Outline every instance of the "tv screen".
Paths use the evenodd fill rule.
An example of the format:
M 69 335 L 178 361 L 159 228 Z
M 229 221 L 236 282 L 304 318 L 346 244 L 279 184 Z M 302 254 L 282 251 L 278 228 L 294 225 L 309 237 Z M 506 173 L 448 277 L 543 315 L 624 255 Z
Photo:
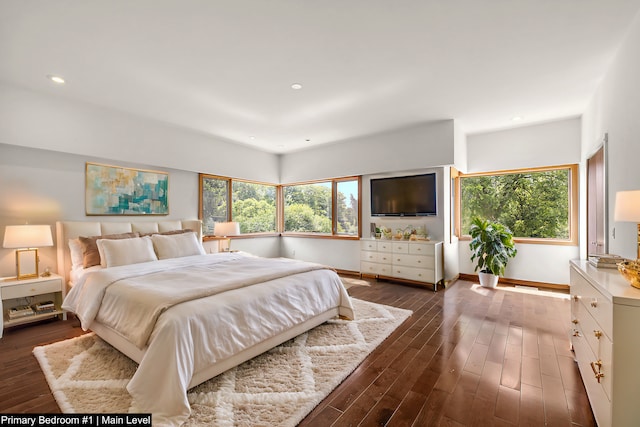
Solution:
M 371 191 L 371 216 L 433 216 L 437 214 L 436 205 L 436 174 L 433 173 L 419 175 L 373 179 L 370 181 Z

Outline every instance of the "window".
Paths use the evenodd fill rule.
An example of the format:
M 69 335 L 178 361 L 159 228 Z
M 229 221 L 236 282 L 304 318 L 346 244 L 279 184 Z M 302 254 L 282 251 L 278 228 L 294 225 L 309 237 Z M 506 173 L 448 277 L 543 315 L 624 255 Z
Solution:
M 229 179 L 204 175 L 200 174 L 200 205 L 201 218 L 203 222 L 203 235 L 213 235 L 214 229 L 215 222 L 225 222 L 229 220 L 228 210 L 229 194 Z
M 200 209 L 204 235 L 213 235 L 215 223 L 234 220 L 239 223 L 242 234 L 289 232 L 352 238 L 358 238 L 360 234 L 360 201 L 361 181 L 359 177 L 343 178 L 311 183 L 293 184 L 284 186 L 240 180 L 212 175 L 200 174 Z
M 284 215 L 284 232 L 321 234 L 333 236 L 360 237 L 360 178 L 344 178 L 310 183 L 283 185 Z
M 276 233 L 276 211 L 277 189 L 276 185 L 251 182 L 222 177 L 200 174 L 200 209 L 202 217 L 204 235 L 213 235 L 215 222 L 236 221 L 240 224 L 241 234 L 260 233 Z
M 276 186 L 264 184 L 234 180 L 232 184 L 232 220 L 240 224 L 241 233 L 255 233 L 276 232 Z
M 466 175 L 459 174 L 457 193 L 459 210 L 457 229 L 459 235 L 467 235 L 472 217 L 477 216 L 498 221 L 510 228 L 517 240 L 531 242 L 541 242 L 577 243 L 577 168 L 577 164 L 553 167 Z

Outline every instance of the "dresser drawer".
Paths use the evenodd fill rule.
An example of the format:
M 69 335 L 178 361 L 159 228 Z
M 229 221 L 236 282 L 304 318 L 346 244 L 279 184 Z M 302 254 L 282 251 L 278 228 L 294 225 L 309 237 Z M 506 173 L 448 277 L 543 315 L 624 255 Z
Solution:
M 603 364 L 602 371 L 605 376 L 598 381 L 590 364 L 597 362 L 598 358 L 593 354 L 583 334 L 579 336 L 572 336 L 572 342 L 575 353 L 576 359 L 591 406 L 598 423 L 598 427 L 611 427 L 612 411 L 611 401 L 605 389 L 603 380 L 608 377 L 610 383 L 611 372 L 611 368 Z
M 599 371 L 606 375 L 600 379 L 600 383 L 604 389 L 608 397 L 611 398 L 612 362 L 612 341 L 602 330 L 590 313 L 585 310 L 581 307 L 581 312 L 575 319 L 579 321 L 574 325 L 580 334 L 579 338 L 587 343 L 593 356 L 593 362 L 600 361 L 602 364 Z
M 420 268 L 428 268 L 433 269 L 435 263 L 433 257 L 429 257 L 417 255 L 393 254 L 393 262 L 394 266 L 399 265 Z
M 47 281 L 21 284 L 2 287 L 2 300 L 26 297 L 53 292 L 62 292 L 62 282 L 58 279 L 53 279 Z
M 361 249 L 365 251 L 376 251 L 377 249 L 377 243 L 376 241 L 368 240 L 362 240 L 361 243 Z
M 370 262 L 362 261 L 360 267 L 361 273 L 366 274 L 376 274 L 374 275 L 380 274 L 378 268 L 379 264 Z
M 393 249 L 392 247 L 392 243 L 389 241 L 378 241 L 377 244 L 377 249 L 380 253 L 381 252 L 391 253 Z
M 360 269 L 361 273 L 366 274 L 371 274 L 385 276 L 391 276 L 392 267 L 391 264 L 385 264 L 362 261 L 360 265 Z
M 414 243 L 409 245 L 409 254 L 420 255 L 424 255 L 433 256 L 435 253 L 435 245 L 418 243 Z
M 393 276 L 404 279 L 417 281 L 424 282 L 434 283 L 434 272 L 432 269 L 420 268 L 409 267 L 403 266 L 399 266 L 393 265 Z
M 591 315 L 600 328 L 607 336 L 613 340 L 613 308 L 612 301 L 608 299 L 586 280 L 582 275 L 572 268 L 570 271 L 571 283 L 571 293 L 574 298 L 577 297 L 582 306 L 579 310 L 584 310 L 591 314 Z
M 372 262 L 377 262 L 378 258 L 378 254 L 377 252 L 365 251 L 361 251 L 361 261 Z
M 393 242 L 392 245 L 392 252 L 395 253 L 401 253 L 408 254 L 409 252 L 409 243 L 407 242 Z

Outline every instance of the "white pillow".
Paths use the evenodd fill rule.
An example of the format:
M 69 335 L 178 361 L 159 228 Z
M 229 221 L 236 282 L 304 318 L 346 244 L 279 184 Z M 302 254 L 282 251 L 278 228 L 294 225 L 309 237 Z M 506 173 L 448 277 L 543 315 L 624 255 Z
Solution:
M 197 238 L 195 232 L 187 232 L 187 233 L 168 235 L 153 234 L 151 237 L 158 259 L 165 259 L 182 257 L 194 255 L 203 255 L 206 253 Z
M 83 248 L 81 243 L 79 239 L 75 238 L 76 239 L 69 239 L 68 244 L 70 251 L 70 256 L 71 260 L 72 268 L 79 266 L 83 267 Z
M 150 237 L 146 236 L 145 237 L 115 240 L 109 239 L 98 239 L 96 243 L 100 251 L 103 260 L 105 261 L 106 267 L 112 267 L 139 263 L 158 260 L 153 248 L 153 244 Z

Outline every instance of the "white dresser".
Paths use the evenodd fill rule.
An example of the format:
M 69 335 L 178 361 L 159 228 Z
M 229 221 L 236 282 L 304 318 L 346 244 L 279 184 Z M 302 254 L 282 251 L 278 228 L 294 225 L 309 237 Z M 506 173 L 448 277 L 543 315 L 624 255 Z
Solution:
M 433 284 L 435 292 L 438 283 L 444 279 L 443 265 L 442 242 L 432 241 L 406 241 L 363 239 L 361 243 L 361 274 L 380 278 L 395 279 L 422 284 Z
M 640 425 L 640 403 L 637 398 L 640 394 L 640 289 L 632 288 L 616 269 L 598 269 L 592 266 L 586 261 L 571 261 L 570 267 L 571 307 L 572 314 L 571 341 L 582 378 L 597 422 L 599 427 L 620 427 Z

